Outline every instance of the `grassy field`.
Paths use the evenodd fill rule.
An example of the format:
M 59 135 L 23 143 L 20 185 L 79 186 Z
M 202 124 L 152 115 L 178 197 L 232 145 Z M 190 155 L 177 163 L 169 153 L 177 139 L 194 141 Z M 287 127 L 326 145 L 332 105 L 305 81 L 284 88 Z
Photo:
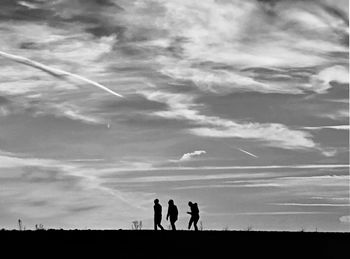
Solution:
M 128 230 L 40 230 L 38 231 L 0 231 L 0 244 L 3 250 L 8 250 L 18 255 L 22 253 L 27 256 L 31 254 L 39 256 L 43 254 L 61 256 L 72 255 L 81 257 L 89 255 L 98 258 L 123 258 L 223 258 L 260 258 L 264 257 L 269 258 L 339 258 L 349 253 L 350 233 L 291 232 L 268 232 L 246 231 L 202 231 L 196 232 L 184 231 L 170 232 L 172 231 Z

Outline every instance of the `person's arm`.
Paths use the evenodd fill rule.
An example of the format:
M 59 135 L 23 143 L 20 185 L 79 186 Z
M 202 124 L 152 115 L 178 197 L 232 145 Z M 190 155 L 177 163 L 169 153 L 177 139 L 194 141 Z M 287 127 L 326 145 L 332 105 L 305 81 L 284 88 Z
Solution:
M 167 217 L 166 215 L 166 220 L 168 220 L 170 212 L 169 214 L 169 211 L 170 209 L 168 207 Z

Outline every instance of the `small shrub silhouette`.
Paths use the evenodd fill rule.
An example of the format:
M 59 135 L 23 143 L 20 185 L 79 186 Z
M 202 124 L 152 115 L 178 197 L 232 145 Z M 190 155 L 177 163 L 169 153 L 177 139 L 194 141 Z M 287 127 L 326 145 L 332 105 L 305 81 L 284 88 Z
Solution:
M 26 228 L 23 224 L 21 219 L 18 219 L 18 225 L 19 231 L 27 230 L 26 229 Z
M 45 229 L 43 225 L 44 224 L 36 224 L 35 226 L 35 230 L 45 230 Z
M 142 221 L 136 221 L 138 220 L 132 222 L 132 227 L 131 225 L 132 229 L 133 230 L 141 230 L 142 228 Z

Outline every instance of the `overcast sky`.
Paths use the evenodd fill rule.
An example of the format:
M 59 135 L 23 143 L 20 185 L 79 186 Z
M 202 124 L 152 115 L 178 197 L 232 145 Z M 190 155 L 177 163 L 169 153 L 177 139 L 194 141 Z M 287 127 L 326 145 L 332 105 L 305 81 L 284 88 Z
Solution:
M 185 228 L 189 219 L 186 213 L 188 200 L 199 203 L 201 219 L 205 229 L 238 229 L 289 230 L 350 231 L 349 192 L 349 39 L 348 1 L 333 0 L 192 0 L 0 0 L 0 227 L 15 228 L 20 217 L 28 229 L 39 223 L 47 227 L 70 228 L 130 228 L 132 220 L 142 220 L 145 228 L 153 228 L 153 199 L 158 198 L 166 215 L 167 200 L 173 198 L 180 212 L 179 229 Z

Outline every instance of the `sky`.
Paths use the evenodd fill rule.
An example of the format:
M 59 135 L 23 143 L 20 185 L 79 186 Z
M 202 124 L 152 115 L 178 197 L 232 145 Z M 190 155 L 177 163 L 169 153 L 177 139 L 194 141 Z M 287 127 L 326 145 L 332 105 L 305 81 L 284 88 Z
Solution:
M 0 228 L 16 228 L 20 218 L 28 230 L 40 223 L 49 228 L 112 229 L 130 229 L 132 220 L 141 220 L 145 229 L 153 229 L 153 199 L 158 198 L 166 216 L 168 199 L 173 199 L 179 210 L 178 229 L 186 229 L 188 221 L 188 201 L 198 202 L 203 229 L 259 230 L 320 231 L 350 231 L 349 173 L 349 3 L 345 0 L 191 0 L 1 0 L 0 14 Z M 170 224 L 163 218 L 162 224 L 166 227 Z

